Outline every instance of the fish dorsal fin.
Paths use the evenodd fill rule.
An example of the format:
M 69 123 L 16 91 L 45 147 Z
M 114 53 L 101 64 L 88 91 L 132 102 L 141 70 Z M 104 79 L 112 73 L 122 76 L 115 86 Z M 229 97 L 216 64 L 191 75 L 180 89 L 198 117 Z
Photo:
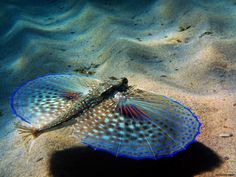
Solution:
M 91 90 L 96 87 L 100 83 L 97 79 L 76 75 L 62 74 L 57 75 L 49 75 L 43 76 L 27 82 L 18 87 L 14 93 L 11 99 L 11 106 L 14 113 L 22 120 L 30 124 L 36 128 L 39 128 L 44 125 L 56 120 L 62 112 L 66 111 L 75 101 L 77 102 Z
M 164 156 L 171 156 L 187 147 L 190 143 L 194 142 L 196 137 L 199 133 L 200 125 L 201 125 L 197 118 L 189 109 L 177 102 L 164 96 L 138 90 L 131 90 L 133 91 L 121 94 L 110 99 L 105 100 L 95 107 L 90 109 L 75 120 L 78 122 L 74 125 L 74 134 L 81 139 L 81 142 L 94 148 L 107 151 L 117 156 L 125 156 L 136 159 L 148 158 L 157 159 Z

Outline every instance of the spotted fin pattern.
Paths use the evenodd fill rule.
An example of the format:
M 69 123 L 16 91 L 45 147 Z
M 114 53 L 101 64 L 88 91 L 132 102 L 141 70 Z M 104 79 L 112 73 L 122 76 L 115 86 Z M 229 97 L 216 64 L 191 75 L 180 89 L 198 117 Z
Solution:
M 79 75 L 60 74 L 58 75 L 50 75 L 39 77 L 33 80 L 27 82 L 18 87 L 14 93 L 11 99 L 11 106 L 14 113 L 24 121 L 32 125 L 36 128 L 40 129 L 43 125 L 49 124 L 56 119 L 57 119 L 60 114 L 68 109 L 73 102 L 78 101 L 92 89 L 96 87 L 99 83 L 99 81 L 95 79 L 86 77 L 79 76 Z
M 107 151 L 117 156 L 124 156 L 136 159 L 149 158 L 156 159 L 165 156 L 171 156 L 187 147 L 190 143 L 194 142 L 196 137 L 199 133 L 200 125 L 201 125 L 197 118 L 189 109 L 177 102 L 166 97 L 139 90 L 135 90 L 124 94 L 123 99 L 115 99 L 113 98 L 106 100 L 95 107 L 87 110 L 84 114 L 77 118 L 77 122 L 74 127 L 75 131 L 74 134 L 81 139 L 81 142 L 96 149 Z

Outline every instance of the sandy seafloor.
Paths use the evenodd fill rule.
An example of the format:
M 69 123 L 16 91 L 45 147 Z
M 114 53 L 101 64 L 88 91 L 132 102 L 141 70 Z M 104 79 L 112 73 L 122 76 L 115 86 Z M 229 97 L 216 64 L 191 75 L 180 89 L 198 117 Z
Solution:
M 102 0 L 98 1 L 94 0 L 43 0 L 34 2 L 29 0 L 0 0 L 0 128 L 0 177 L 14 177 L 79 176 L 158 176 L 162 177 L 167 176 L 236 176 L 236 0 L 118 0 L 114 1 Z M 126 76 L 131 84 L 148 91 L 152 91 L 175 99 L 192 109 L 202 122 L 201 133 L 196 142 L 180 153 L 171 158 L 154 161 L 137 161 L 114 157 L 108 154 L 81 147 L 61 129 L 41 135 L 33 147 L 31 153 L 27 154 L 20 138 L 13 126 L 16 117 L 12 115 L 9 105 L 9 99 L 15 88 L 23 82 L 41 75 L 56 73 L 85 73 L 88 72 L 100 79 L 110 76 L 122 77 Z M 222 134 L 229 134 L 229 137 L 221 137 Z

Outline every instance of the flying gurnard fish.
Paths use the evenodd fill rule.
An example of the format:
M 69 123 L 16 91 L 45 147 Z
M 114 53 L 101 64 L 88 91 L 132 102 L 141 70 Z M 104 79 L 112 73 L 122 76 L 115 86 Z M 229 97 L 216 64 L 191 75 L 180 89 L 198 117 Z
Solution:
M 93 148 L 106 151 L 118 156 L 123 156 L 135 159 L 151 158 L 156 159 L 167 156 L 172 156 L 178 152 L 183 150 L 190 144 L 195 141 L 196 137 L 199 133 L 201 124 L 198 119 L 190 109 L 175 101 L 165 96 L 159 95 L 134 88 L 133 86 L 128 86 L 128 80 L 124 78 L 119 79 L 111 77 L 103 82 L 94 78 L 76 75 L 58 74 L 60 75 L 46 75 L 24 83 L 16 89 L 11 99 L 11 106 L 14 114 L 20 118 L 23 122 L 15 126 L 23 137 L 25 141 L 28 142 L 45 132 L 56 127 L 62 123 L 70 119 L 74 119 L 75 123 L 71 125 L 73 130 L 72 134 L 79 139 L 80 142 Z

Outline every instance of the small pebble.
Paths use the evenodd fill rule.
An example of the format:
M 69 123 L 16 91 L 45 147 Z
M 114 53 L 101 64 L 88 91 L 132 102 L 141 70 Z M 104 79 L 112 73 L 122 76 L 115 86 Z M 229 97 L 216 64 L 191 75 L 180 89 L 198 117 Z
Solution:
M 159 77 L 168 77 L 166 75 L 162 75 Z
M 72 70 L 75 72 L 79 72 L 81 70 L 77 69 Z
M 201 38 L 206 35 L 212 35 L 214 33 L 212 32 L 209 31 L 205 32 L 198 37 Z
M 179 39 L 175 40 L 179 43 L 183 42 Z
M 231 133 L 221 133 L 219 136 L 223 138 L 233 137 L 232 136 L 234 135 Z
M 228 156 L 224 156 L 223 158 L 225 161 L 230 159 L 229 158 Z
M 179 29 L 180 32 L 184 31 L 192 27 L 190 26 L 184 27 L 180 26 Z
M 234 103 L 233 106 L 236 106 L 236 103 Z
M 44 159 L 42 158 L 44 157 L 41 157 L 36 160 L 36 162 L 38 162 Z
M 141 38 L 135 38 L 139 41 L 142 41 Z

